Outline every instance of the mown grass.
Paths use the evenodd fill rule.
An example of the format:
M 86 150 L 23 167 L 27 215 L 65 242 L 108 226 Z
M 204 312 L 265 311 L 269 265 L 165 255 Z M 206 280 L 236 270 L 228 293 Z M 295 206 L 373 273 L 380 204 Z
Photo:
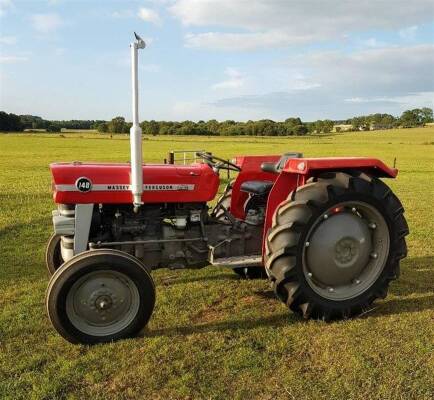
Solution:
M 47 279 L 43 261 L 44 246 L 51 232 L 50 215 L 52 207 L 48 163 L 57 160 L 124 161 L 128 159 L 128 141 L 126 136 L 111 138 L 89 134 L 0 134 L 0 398 L 11 399 L 45 398 L 102 399 L 287 399 L 431 399 L 434 394 L 433 322 L 434 316 L 434 252 L 432 248 L 434 233 L 434 146 L 434 128 L 343 134 L 302 138 L 267 138 L 177 137 L 145 138 L 144 151 L 146 161 L 161 161 L 170 149 L 206 149 L 226 158 L 239 154 L 278 154 L 287 151 L 301 151 L 310 156 L 375 156 L 392 165 L 395 156 L 400 172 L 397 180 L 387 181 L 403 202 L 411 231 L 408 238 L 409 256 L 403 263 L 400 281 L 393 282 L 387 300 L 378 302 L 372 311 L 359 318 L 329 324 L 315 321 L 304 322 L 293 315 L 271 295 L 267 282 L 239 280 L 229 269 L 208 267 L 201 270 L 170 271 L 161 269 L 154 274 L 157 287 L 157 305 L 150 324 L 140 337 L 111 344 L 91 347 L 71 345 L 58 336 L 48 322 L 44 308 L 44 295 Z

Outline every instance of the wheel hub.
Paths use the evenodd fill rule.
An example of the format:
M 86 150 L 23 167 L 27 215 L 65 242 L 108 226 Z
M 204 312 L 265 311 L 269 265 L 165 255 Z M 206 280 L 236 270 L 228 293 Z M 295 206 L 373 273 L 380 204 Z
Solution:
M 88 274 L 74 284 L 67 297 L 67 312 L 72 323 L 82 331 L 96 336 L 106 334 L 117 331 L 128 324 L 134 317 L 138 307 L 138 292 L 132 281 L 122 273 L 113 271 L 96 271 Z
M 307 252 L 307 261 L 310 271 L 317 280 L 325 285 L 340 285 L 351 282 L 361 271 L 368 261 L 372 246 L 370 233 L 367 224 L 359 217 L 350 213 L 343 212 L 332 216 L 319 225 L 313 234 L 310 239 L 310 245 Z
M 358 243 L 354 238 L 350 237 L 345 237 L 337 242 L 335 248 L 335 260 L 337 264 L 341 264 L 342 266 L 349 263 L 357 257 L 358 251 Z
M 315 221 L 307 235 L 303 261 L 304 273 L 309 284 L 313 289 L 324 297 L 336 300 L 342 300 L 354 297 L 371 285 L 381 271 L 387 258 L 389 243 L 389 234 L 387 225 L 382 216 L 373 206 L 362 202 L 344 202 L 325 212 Z
M 113 301 L 111 297 L 106 295 L 104 295 L 98 297 L 95 302 L 95 306 L 98 311 L 105 311 L 110 309 L 113 305 Z

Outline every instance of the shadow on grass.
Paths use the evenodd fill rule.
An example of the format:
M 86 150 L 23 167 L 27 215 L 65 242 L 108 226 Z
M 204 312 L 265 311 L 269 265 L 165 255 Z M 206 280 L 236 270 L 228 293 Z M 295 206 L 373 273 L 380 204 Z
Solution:
M 392 282 L 390 292 L 398 296 L 403 295 L 418 294 L 416 293 L 423 294 L 433 291 L 433 287 L 432 283 L 434 278 L 434 256 L 427 256 L 425 257 L 412 257 L 404 260 L 401 264 L 401 274 L 397 281 Z
M 182 277 L 178 279 L 177 277 L 171 279 L 169 278 L 163 279 L 163 284 L 168 285 L 174 285 L 191 283 L 198 282 L 222 281 L 233 281 L 242 280 L 242 278 L 231 271 L 229 273 L 219 274 L 220 275 L 204 276 L 190 277 L 182 278 Z
M 432 284 L 434 273 L 433 264 L 434 266 L 434 256 L 427 256 L 425 257 L 414 257 L 406 259 L 401 265 L 401 277 L 396 281 L 392 282 L 390 292 L 398 296 L 420 293 L 421 294 L 432 291 Z M 239 276 L 230 270 L 228 272 L 210 276 L 180 277 L 175 277 L 162 282 L 166 285 L 174 285 L 198 282 L 223 281 L 235 281 L 244 279 Z
M 303 323 L 303 321 L 298 317 L 293 314 L 286 312 L 281 314 L 264 317 L 256 319 L 232 320 L 185 326 L 181 326 L 151 330 L 146 329 L 139 335 L 142 337 L 173 336 L 206 333 L 228 331 L 249 330 L 261 327 L 273 326 L 274 327 L 280 327 L 295 323 Z
M 374 307 L 359 318 L 366 318 L 379 317 L 391 315 L 396 315 L 406 313 L 410 313 L 423 311 L 428 310 L 434 310 L 434 295 L 426 295 L 413 298 L 398 298 L 389 300 L 379 303 L 374 303 Z
M 305 323 L 306 321 L 294 314 L 287 311 L 281 314 L 255 319 L 242 319 L 196 324 L 151 330 L 146 329 L 140 333 L 139 337 L 156 337 L 163 336 L 168 337 L 172 336 L 196 334 L 229 331 L 246 331 L 260 327 L 272 327 L 276 328 L 286 326 Z M 353 317 L 356 321 L 358 319 L 379 318 L 385 316 L 416 312 L 434 309 L 434 295 L 429 295 L 416 298 L 394 299 L 382 303 L 378 303 L 369 311 L 362 315 Z M 268 297 L 275 294 L 268 291 L 263 294 Z M 340 323 L 340 319 L 335 321 L 330 321 L 329 324 Z
M 1 229 L 0 230 L 0 240 L 8 240 L 7 236 L 10 235 L 12 236 L 11 240 L 16 240 L 18 235 L 24 232 L 26 235 L 30 227 L 35 226 L 48 226 L 51 221 L 50 216 L 42 217 L 43 218 L 34 219 L 29 222 L 18 222 L 14 224 L 8 225 Z M 49 237 L 47 234 L 47 241 Z

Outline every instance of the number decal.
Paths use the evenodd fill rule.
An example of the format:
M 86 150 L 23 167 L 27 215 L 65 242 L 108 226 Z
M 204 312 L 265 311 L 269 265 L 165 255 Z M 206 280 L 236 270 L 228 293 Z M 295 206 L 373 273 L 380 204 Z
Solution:
M 78 190 L 83 193 L 88 192 L 92 189 L 92 184 L 91 180 L 86 177 L 81 177 L 76 180 L 75 185 Z

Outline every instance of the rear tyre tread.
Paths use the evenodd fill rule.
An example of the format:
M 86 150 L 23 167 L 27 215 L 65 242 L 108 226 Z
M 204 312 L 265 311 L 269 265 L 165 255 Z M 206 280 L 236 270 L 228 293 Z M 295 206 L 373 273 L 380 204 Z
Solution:
M 272 220 L 272 226 L 267 237 L 265 263 L 272 286 L 276 294 L 290 309 L 306 318 L 322 319 L 326 321 L 337 318 L 347 318 L 370 309 L 373 301 L 378 298 L 384 298 L 387 294 L 389 283 L 399 276 L 399 260 L 407 256 L 405 237 L 409 232 L 407 223 L 403 215 L 404 209 L 400 201 L 384 183 L 378 179 L 370 177 L 363 172 L 354 171 L 350 173 L 336 172 L 328 172 L 309 180 L 307 184 L 293 191 L 286 200 L 281 203 L 276 210 Z M 306 227 L 320 214 L 321 210 L 327 209 L 337 199 L 351 193 L 359 194 L 363 197 L 370 197 L 380 205 L 382 214 L 387 216 L 390 224 L 390 246 L 389 257 L 382 274 L 374 284 L 359 296 L 359 303 L 350 301 L 345 304 L 331 307 L 327 302 L 322 302 L 320 298 L 313 296 L 303 286 L 299 272 L 301 263 L 300 258 L 303 235 Z M 286 231 L 289 242 L 279 248 L 275 244 L 280 232 Z M 297 224 L 292 213 L 296 208 L 299 215 L 309 216 L 308 221 L 304 220 L 302 224 Z M 285 261 L 291 264 L 286 266 Z M 294 235 L 288 235 L 290 231 Z

